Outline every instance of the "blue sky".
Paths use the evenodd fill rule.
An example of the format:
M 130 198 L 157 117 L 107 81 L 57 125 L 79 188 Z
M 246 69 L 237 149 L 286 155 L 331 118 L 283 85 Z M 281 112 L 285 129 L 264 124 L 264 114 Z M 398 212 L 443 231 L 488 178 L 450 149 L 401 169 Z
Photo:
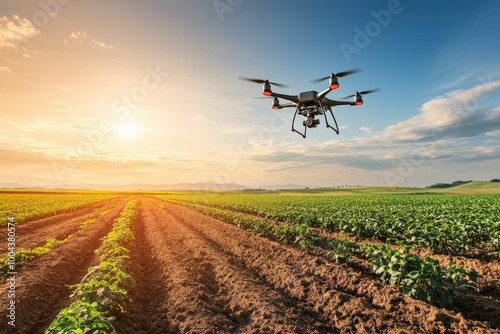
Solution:
M 4 125 L 0 148 L 0 182 L 20 182 L 34 185 L 113 182 L 120 183 L 234 182 L 251 186 L 292 183 L 313 186 L 330 186 L 350 184 L 422 186 L 461 179 L 487 180 L 498 177 L 500 152 L 500 78 L 499 3 L 495 1 L 476 2 L 415 0 L 387 1 L 260 1 L 254 0 L 186 1 L 28 1 L 0 4 L 0 118 Z M 382 92 L 365 96 L 363 107 L 340 106 L 333 109 L 342 131 L 338 136 L 321 124 L 304 139 L 289 130 L 293 109 L 271 110 L 271 101 L 253 98 L 261 96 L 262 86 L 237 80 L 240 75 L 263 78 L 291 85 L 278 91 L 289 94 L 326 88 L 326 84 L 312 84 L 310 80 L 359 66 L 363 72 L 340 79 L 340 88 L 328 96 L 334 100 L 361 90 L 380 88 Z

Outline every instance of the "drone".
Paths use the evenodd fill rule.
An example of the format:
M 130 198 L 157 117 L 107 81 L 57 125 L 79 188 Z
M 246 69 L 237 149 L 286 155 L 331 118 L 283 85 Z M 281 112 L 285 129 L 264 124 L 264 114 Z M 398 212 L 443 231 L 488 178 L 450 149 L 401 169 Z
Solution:
M 272 105 L 272 109 L 279 109 L 292 107 L 296 109 L 292 122 L 292 131 L 297 133 L 306 139 L 307 128 L 315 128 L 320 124 L 320 120 L 315 117 L 323 115 L 325 119 L 326 127 L 332 129 L 338 136 L 339 132 L 339 128 L 331 107 L 342 105 L 358 106 L 363 104 L 362 94 L 364 95 L 380 91 L 380 89 L 375 89 L 363 91 L 347 96 L 341 99 L 347 99 L 353 97 L 355 102 L 330 100 L 325 96 L 332 91 L 339 88 L 339 83 L 338 78 L 344 77 L 362 71 L 358 68 L 347 71 L 335 73 L 328 76 L 311 81 L 315 84 L 329 79 L 329 84 L 328 88 L 321 92 L 313 91 L 302 92 L 297 95 L 287 95 L 271 91 L 271 85 L 279 87 L 288 87 L 287 85 L 271 82 L 268 80 L 256 79 L 240 76 L 239 79 L 261 84 L 263 84 L 263 95 L 267 97 L 274 97 Z M 303 133 L 299 131 L 295 128 L 295 119 L 298 114 L 306 118 L 303 122 L 304 129 Z M 330 125 L 327 116 L 327 112 L 329 112 L 334 122 L 335 126 Z M 290 101 L 288 104 L 280 104 L 279 98 Z

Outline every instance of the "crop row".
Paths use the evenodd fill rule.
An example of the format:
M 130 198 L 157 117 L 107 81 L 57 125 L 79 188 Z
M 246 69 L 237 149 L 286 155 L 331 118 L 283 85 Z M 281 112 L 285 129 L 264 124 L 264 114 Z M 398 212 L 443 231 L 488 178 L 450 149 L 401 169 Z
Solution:
M 358 196 L 298 196 L 219 194 L 205 194 L 203 195 L 170 195 L 156 196 L 162 199 L 183 201 L 251 214 L 288 223 L 325 228 L 331 231 L 342 232 L 363 237 L 376 239 L 389 243 L 404 242 L 410 245 L 428 247 L 437 253 L 459 254 L 463 255 L 474 248 L 486 249 L 500 251 L 500 195 L 374 195 Z
M 14 217 L 17 224 L 27 221 L 76 210 L 99 202 L 118 197 L 118 195 L 104 194 L 0 194 L 0 225 L 5 225 L 10 217 Z
M 128 203 L 118 218 L 114 222 L 112 231 L 104 238 L 101 247 L 95 251 L 99 257 L 100 265 L 88 268 L 88 273 L 79 284 L 73 285 L 73 294 L 76 299 L 70 306 L 62 310 L 46 331 L 45 334 L 66 333 L 116 333 L 113 323 L 119 315 L 125 312 L 126 302 L 130 301 L 128 297 L 126 288 L 135 286 L 135 282 L 129 273 L 129 247 L 133 242 L 134 234 L 131 226 L 138 213 L 137 199 Z
M 41 256 L 70 239 L 74 235 L 67 235 L 63 240 L 58 240 L 53 237 L 47 239 L 44 245 L 30 249 L 20 248 L 22 249 L 15 249 L 15 243 L 12 243 L 7 237 L 8 245 L 14 246 L 8 248 L 9 252 L 4 258 L 0 259 L 0 280 L 6 277 L 9 271 L 14 271 L 24 266 L 31 261 Z M 81 222 L 78 232 L 97 220 L 94 218 Z
M 299 247 L 307 251 L 312 251 L 318 248 L 327 248 L 326 258 L 341 264 L 350 262 L 350 258 L 354 255 L 366 257 L 373 265 L 373 272 L 378 275 L 383 282 L 391 286 L 395 286 L 412 297 L 430 303 L 436 303 L 442 307 L 458 310 L 454 304 L 456 291 L 464 292 L 469 288 L 477 290 L 475 283 L 479 274 L 473 269 L 469 271 L 449 263 L 446 267 L 440 266 L 438 260 L 428 257 L 422 259 L 416 255 L 410 253 L 412 246 L 398 242 L 403 248 L 394 250 L 385 245 L 359 245 L 350 241 L 336 239 L 327 241 L 322 239 L 313 228 L 303 225 L 279 225 L 274 222 L 256 218 L 240 213 L 236 214 L 216 208 L 176 201 L 173 201 L 194 210 L 226 222 L 234 224 L 240 228 L 250 231 L 257 235 L 269 238 L 288 245 Z M 164 207 L 161 203 L 157 205 Z

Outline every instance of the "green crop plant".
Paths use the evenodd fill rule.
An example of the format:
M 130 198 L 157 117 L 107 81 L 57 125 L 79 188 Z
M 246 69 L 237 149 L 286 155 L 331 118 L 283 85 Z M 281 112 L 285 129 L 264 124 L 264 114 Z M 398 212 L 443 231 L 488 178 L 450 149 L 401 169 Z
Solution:
M 312 196 L 295 195 L 285 196 L 274 194 L 265 194 L 257 195 L 224 193 L 223 197 L 215 193 L 193 194 L 189 195 L 157 195 L 158 198 L 186 205 L 200 205 L 212 209 L 230 210 L 283 222 L 292 225 L 303 225 L 313 227 L 320 227 L 336 232 L 341 232 L 366 238 L 371 238 L 393 244 L 401 240 L 407 244 L 429 248 L 437 253 L 465 255 L 474 248 L 487 249 L 497 249 L 500 217 L 500 196 L 496 194 L 466 195 L 438 195 L 434 194 L 380 195 Z
M 281 225 L 273 228 L 273 232 L 278 239 L 282 244 L 297 246 L 301 247 L 305 250 L 311 250 L 312 248 L 320 239 L 316 231 L 315 231 L 308 226 L 300 225 L 289 226 L 287 225 Z
M 99 202 L 118 197 L 118 195 L 106 194 L 46 194 L 42 192 L 38 194 L 12 194 L 0 193 L 0 225 L 7 224 L 9 217 L 14 217 L 17 224 L 54 215 L 73 211 Z
M 365 245 L 366 252 L 365 255 L 373 265 L 373 270 L 375 274 L 380 275 L 381 280 L 387 284 L 398 287 L 404 292 L 417 299 L 431 303 L 437 302 L 444 307 L 457 310 L 454 305 L 455 297 L 455 291 L 465 292 L 467 288 L 478 289 L 473 282 L 476 282 L 478 275 L 475 270 L 468 271 L 452 264 L 445 268 L 439 266 L 439 261 L 428 257 L 421 259 L 416 255 L 410 253 L 412 246 L 407 245 L 400 243 L 404 249 L 391 249 L 386 245 Z
M 131 225 L 138 213 L 136 200 L 128 203 L 118 218 L 114 222 L 112 231 L 104 238 L 101 247 L 95 251 L 101 261 L 99 265 L 88 269 L 88 274 L 82 279 L 80 283 L 72 286 L 74 295 L 77 301 L 61 311 L 45 333 L 49 334 L 62 333 L 116 333 L 112 323 L 121 314 L 125 312 L 126 303 L 131 301 L 127 296 L 127 288 L 135 286 L 135 282 L 128 272 L 128 268 L 130 264 L 128 247 L 133 242 L 134 236 Z
M 24 266 L 31 261 L 45 254 L 57 246 L 63 243 L 72 237 L 72 235 L 70 235 L 62 240 L 58 240 L 54 238 L 48 238 L 43 246 L 36 247 L 32 249 L 19 249 L 14 252 L 15 264 L 16 270 Z M 0 280 L 6 277 L 8 272 L 13 270 L 9 270 L 10 263 L 9 259 L 9 255 L 7 255 L 0 260 Z
M 359 251 L 360 247 L 357 243 L 349 241 L 344 238 L 342 239 L 335 239 L 327 242 L 329 250 L 326 255 L 327 259 L 331 259 L 340 264 L 350 263 L 353 255 Z

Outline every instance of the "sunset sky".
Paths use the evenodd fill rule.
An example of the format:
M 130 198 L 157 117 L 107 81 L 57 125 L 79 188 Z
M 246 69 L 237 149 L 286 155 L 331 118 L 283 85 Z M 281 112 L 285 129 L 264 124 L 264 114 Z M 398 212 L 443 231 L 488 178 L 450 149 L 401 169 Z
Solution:
M 36 186 L 84 183 L 144 183 L 157 184 L 187 182 L 236 183 L 251 186 L 291 183 L 310 186 L 331 186 L 348 184 L 421 186 L 457 180 L 489 180 L 500 176 L 500 1 L 468 1 L 398 0 L 381 1 L 189 0 L 119 0 L 14 0 L 0 3 L 0 183 L 19 183 Z M 363 107 L 340 106 L 333 109 L 342 132 L 338 135 L 325 127 L 324 121 L 304 139 L 290 129 L 294 109 L 271 110 L 271 100 L 260 99 L 262 86 L 237 79 L 241 75 L 270 80 L 291 85 L 275 91 L 292 94 L 310 90 L 325 90 L 327 83 L 315 84 L 311 80 L 358 66 L 363 72 L 340 79 L 340 88 L 327 96 L 335 100 L 362 90 L 380 88 L 382 92 L 365 96 Z

